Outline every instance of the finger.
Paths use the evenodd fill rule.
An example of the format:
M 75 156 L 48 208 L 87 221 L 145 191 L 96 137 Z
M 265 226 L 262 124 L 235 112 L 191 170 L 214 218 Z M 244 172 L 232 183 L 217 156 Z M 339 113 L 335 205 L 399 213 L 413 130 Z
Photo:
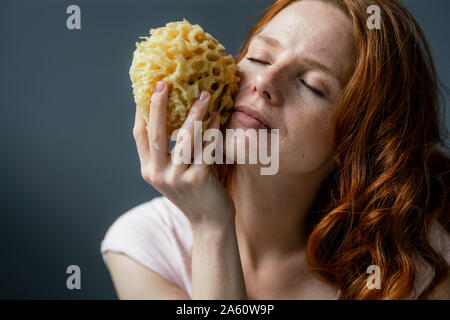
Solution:
M 135 120 L 135 126 L 141 126 L 146 127 L 147 124 L 145 120 L 141 110 L 140 109 L 138 105 L 136 105 Z
M 220 131 L 220 116 L 218 112 L 214 110 L 211 122 L 208 127 L 208 130 L 203 138 L 208 141 L 203 147 L 204 154 L 202 163 L 198 166 L 205 168 L 213 163 L 216 156 L 223 160 L 223 141 Z M 212 159 L 206 159 L 210 157 Z
M 150 153 L 147 134 L 146 123 L 141 111 L 138 106 L 136 106 L 135 121 L 133 132 L 140 161 L 142 168 L 149 162 L 150 157 Z
M 202 143 L 202 130 L 201 132 L 202 125 L 202 121 L 209 106 L 210 101 L 211 97 L 209 92 L 203 91 L 190 110 L 187 118 L 183 124 L 182 128 L 187 131 L 191 138 L 181 142 L 183 150 L 187 149 L 191 150 L 192 157 L 194 157 L 194 150 L 193 149 L 195 140 L 199 140 L 197 144 Z
M 210 99 L 210 95 L 207 91 L 203 91 L 206 92 L 197 99 L 189 111 L 188 117 L 187 117 L 179 131 L 177 137 L 176 142 L 171 155 L 174 166 L 172 174 L 177 175 L 186 170 L 190 165 L 194 163 L 194 154 L 193 147 L 195 139 L 194 135 L 195 127 L 195 121 L 201 121 L 203 118 L 209 105 Z M 198 134 L 201 134 L 201 124 L 199 130 Z M 190 152 L 190 156 L 186 154 L 186 152 Z
M 168 86 L 164 81 L 159 81 L 156 90 L 152 96 L 150 108 L 148 128 L 148 135 L 149 147 L 151 156 L 150 161 L 151 165 L 157 168 L 161 168 L 168 162 L 168 149 L 167 124 Z

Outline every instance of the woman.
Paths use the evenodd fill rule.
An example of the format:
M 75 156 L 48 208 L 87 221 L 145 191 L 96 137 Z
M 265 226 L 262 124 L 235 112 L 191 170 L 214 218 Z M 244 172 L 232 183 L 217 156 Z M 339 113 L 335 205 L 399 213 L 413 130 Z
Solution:
M 118 294 L 119 298 L 189 299 L 404 299 L 449 298 L 450 234 L 448 191 L 450 160 L 437 146 L 445 146 L 440 128 L 437 78 L 429 50 L 420 28 L 408 11 L 395 1 L 382 0 L 300 1 L 277 0 L 250 33 L 238 61 L 241 83 L 235 102 L 259 113 L 268 127 L 279 129 L 279 172 L 274 175 L 260 175 L 260 165 L 209 166 L 205 164 L 174 165 L 168 152 L 165 125 L 168 86 L 163 82 L 152 99 L 148 131 L 137 109 L 134 131 L 143 178 L 165 196 L 133 209 L 118 219 L 108 232 L 102 244 L 102 250 Z M 202 119 L 210 97 L 205 93 L 194 105 L 184 126 L 193 132 L 193 121 Z M 369 29 L 367 8 L 374 3 L 380 7 L 382 21 L 380 29 Z M 232 129 L 252 127 L 235 111 L 226 127 Z M 209 127 L 220 128 L 217 118 Z

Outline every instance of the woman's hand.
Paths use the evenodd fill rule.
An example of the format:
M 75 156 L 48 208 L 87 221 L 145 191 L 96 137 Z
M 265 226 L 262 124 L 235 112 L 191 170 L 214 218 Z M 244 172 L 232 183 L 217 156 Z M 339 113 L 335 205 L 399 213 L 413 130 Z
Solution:
M 183 212 L 193 226 L 201 225 L 216 226 L 229 222 L 234 221 L 235 208 L 231 197 L 219 181 L 215 167 L 207 164 L 202 160 L 202 164 L 178 164 L 174 163 L 168 150 L 168 140 L 166 124 L 167 118 L 168 87 L 165 82 L 161 82 L 161 91 L 157 90 L 153 95 L 151 101 L 148 127 L 138 107 L 136 107 L 136 115 L 133 133 L 135 139 L 140 160 L 142 178 L 165 196 Z M 202 121 L 210 101 L 210 94 L 204 90 L 205 95 L 198 99 L 191 108 L 182 128 L 187 129 L 191 135 L 191 139 L 177 140 L 172 152 L 190 148 L 193 155 L 194 129 L 194 121 Z M 209 128 L 220 129 L 220 118 L 216 111 Z M 209 143 L 217 144 L 217 140 Z M 191 146 L 182 145 L 187 143 Z
M 199 164 L 176 164 L 168 152 L 167 119 L 168 87 L 164 82 L 161 90 L 154 93 L 152 97 L 148 125 L 147 129 L 140 110 L 136 107 L 136 117 L 133 132 L 136 142 L 141 165 L 141 170 L 144 180 L 152 185 L 178 207 L 185 215 L 191 224 L 193 236 L 192 267 L 192 299 L 247 299 L 246 290 L 234 222 L 235 210 L 233 202 L 229 194 L 219 181 L 214 166 L 208 165 L 203 161 Z M 172 151 L 183 150 L 193 149 L 194 121 L 202 121 L 210 101 L 210 97 L 207 92 L 203 99 L 198 99 L 191 108 L 189 114 L 182 127 L 191 134 L 191 139 L 178 139 Z M 220 129 L 220 118 L 216 116 L 208 128 Z M 217 140 L 210 143 L 216 144 Z

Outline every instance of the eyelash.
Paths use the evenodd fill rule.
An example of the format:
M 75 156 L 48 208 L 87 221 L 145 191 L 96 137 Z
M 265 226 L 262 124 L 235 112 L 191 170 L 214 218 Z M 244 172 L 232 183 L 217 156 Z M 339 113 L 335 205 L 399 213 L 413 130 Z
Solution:
M 309 85 L 302 79 L 300 80 L 302 84 L 316 95 L 321 98 L 324 98 L 325 96 L 321 91 Z M 268 62 L 253 58 L 249 57 L 248 60 L 254 63 L 260 63 L 266 65 L 270 65 L 270 63 Z

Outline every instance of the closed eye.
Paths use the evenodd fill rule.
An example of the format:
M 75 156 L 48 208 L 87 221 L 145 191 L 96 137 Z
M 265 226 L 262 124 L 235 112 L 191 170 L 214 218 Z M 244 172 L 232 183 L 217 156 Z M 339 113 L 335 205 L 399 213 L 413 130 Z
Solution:
M 319 90 L 309 85 L 302 79 L 300 79 L 301 83 L 314 94 L 321 98 L 325 98 L 325 94 Z M 266 61 L 261 60 L 249 57 L 247 59 L 252 62 L 254 63 L 258 63 L 266 65 L 270 65 L 270 63 Z
M 325 96 L 321 91 L 309 85 L 302 79 L 300 80 L 303 85 L 313 92 L 313 93 L 322 98 L 326 97 Z
M 253 58 L 249 57 L 250 58 L 246 58 L 250 61 L 255 63 L 259 63 L 267 65 L 270 65 L 270 63 L 268 62 Z

